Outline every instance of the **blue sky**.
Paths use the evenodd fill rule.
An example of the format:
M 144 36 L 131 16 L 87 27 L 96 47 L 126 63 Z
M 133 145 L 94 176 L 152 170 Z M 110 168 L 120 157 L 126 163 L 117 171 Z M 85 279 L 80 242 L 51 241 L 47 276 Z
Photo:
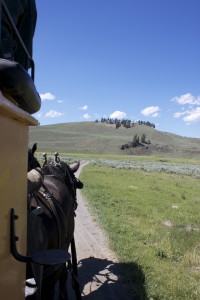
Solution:
M 38 15 L 33 54 L 36 66 L 36 76 L 35 83 L 42 100 L 41 110 L 35 114 L 41 125 L 70 122 L 93 121 L 102 117 L 113 117 L 130 119 L 132 121 L 142 120 L 154 123 L 157 129 L 185 136 L 200 138 L 200 20 L 199 16 L 200 6 L 200 0 L 58 0 L 49 0 L 47 5 L 46 1 L 36 0 Z

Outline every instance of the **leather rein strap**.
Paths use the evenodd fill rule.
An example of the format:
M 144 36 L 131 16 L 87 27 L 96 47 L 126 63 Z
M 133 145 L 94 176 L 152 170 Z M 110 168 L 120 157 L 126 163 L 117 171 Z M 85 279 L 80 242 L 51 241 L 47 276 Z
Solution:
M 66 219 L 65 215 L 61 206 L 57 200 L 56 200 L 52 194 L 47 188 L 44 184 L 43 184 L 40 189 L 39 192 L 47 201 L 53 214 L 55 217 L 57 223 L 58 231 L 58 246 L 60 250 L 63 247 L 62 240 L 61 236 L 62 238 L 63 227 L 65 227 L 64 229 L 66 229 Z

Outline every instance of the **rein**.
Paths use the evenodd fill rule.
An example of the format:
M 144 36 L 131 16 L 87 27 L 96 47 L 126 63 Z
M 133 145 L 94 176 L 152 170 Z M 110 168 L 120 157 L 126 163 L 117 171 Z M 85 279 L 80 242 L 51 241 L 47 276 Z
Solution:
M 62 208 L 60 204 L 59 203 L 49 191 L 45 185 L 43 184 L 40 189 L 39 192 L 45 199 L 49 205 L 50 208 L 56 220 L 58 229 L 58 246 L 60 250 L 63 247 L 62 242 L 61 235 L 62 237 L 63 228 L 65 231 L 66 225 L 66 218 Z
M 44 184 L 43 184 L 38 192 L 32 194 L 38 206 L 38 207 L 33 210 L 32 213 L 36 215 L 39 215 L 43 213 L 43 210 L 42 206 L 48 206 L 48 207 L 55 218 L 56 220 L 58 231 L 58 249 L 65 249 L 66 247 L 66 243 L 65 238 L 66 240 L 66 233 L 63 241 L 62 236 L 64 231 L 65 233 L 67 226 L 67 224 L 65 215 L 63 210 L 60 204 L 54 197 Z M 55 272 L 60 269 L 60 265 L 48 265 L 43 271 L 43 278 L 45 279 L 52 275 Z

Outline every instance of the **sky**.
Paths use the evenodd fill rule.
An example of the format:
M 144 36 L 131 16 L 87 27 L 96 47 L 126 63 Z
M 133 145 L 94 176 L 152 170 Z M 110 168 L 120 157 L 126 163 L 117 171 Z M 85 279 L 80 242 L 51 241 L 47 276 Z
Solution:
M 71 122 L 94 121 L 103 117 L 108 118 L 128 119 L 135 123 L 139 120 L 153 122 L 159 131 L 169 132 L 183 136 L 200 138 L 200 2 L 199 0 L 57 0 L 44 1 L 36 0 L 38 16 L 34 39 L 33 56 L 35 63 L 35 84 L 42 100 L 42 105 L 40 111 L 34 115 L 42 125 Z

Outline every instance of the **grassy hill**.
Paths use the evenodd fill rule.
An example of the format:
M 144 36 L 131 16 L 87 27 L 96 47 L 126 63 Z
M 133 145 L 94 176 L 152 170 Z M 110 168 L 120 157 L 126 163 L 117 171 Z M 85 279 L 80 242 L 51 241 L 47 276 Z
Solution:
M 114 125 L 109 125 L 105 123 L 97 122 L 76 122 L 72 123 L 65 123 L 45 126 L 31 127 L 29 131 L 30 141 L 30 145 L 37 142 L 39 151 L 54 151 L 71 153 L 108 154 L 156 155 L 176 157 L 195 158 L 200 158 L 200 139 L 194 138 L 188 138 L 165 132 L 162 132 L 145 125 L 136 125 L 133 127 L 128 129 L 123 127 L 116 129 Z M 120 149 L 122 145 L 132 141 L 135 134 L 137 134 L 140 138 L 144 133 L 146 136 L 146 140 L 150 140 L 151 144 L 139 147 L 122 150 Z

